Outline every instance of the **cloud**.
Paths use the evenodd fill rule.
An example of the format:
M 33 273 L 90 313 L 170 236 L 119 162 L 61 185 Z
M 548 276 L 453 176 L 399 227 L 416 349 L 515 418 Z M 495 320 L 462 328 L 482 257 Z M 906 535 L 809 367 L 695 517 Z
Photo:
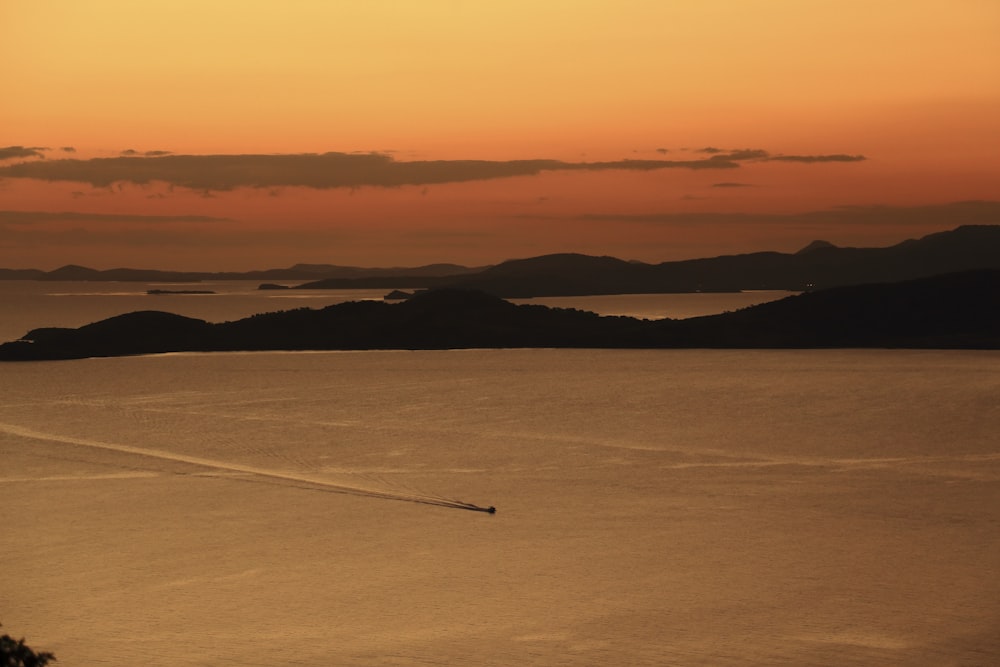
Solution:
M 75 153 L 76 149 L 74 147 L 70 146 L 64 146 L 66 147 L 61 147 L 60 150 L 67 153 Z
M 294 187 L 327 188 L 390 187 L 465 182 L 534 175 L 552 171 L 601 171 L 612 170 L 649 171 L 667 169 L 699 170 L 736 169 L 746 162 L 777 161 L 806 163 L 825 162 L 854 162 L 867 159 L 860 155 L 774 155 L 762 149 L 739 149 L 726 151 L 709 147 L 697 150 L 711 155 L 691 160 L 635 159 L 588 162 L 570 162 L 552 159 L 536 159 L 497 161 L 483 160 L 422 160 L 400 161 L 385 153 L 264 154 L 208 155 L 177 155 L 161 150 L 141 152 L 129 148 L 118 157 L 85 159 L 68 158 L 17 163 L 0 167 L 0 178 L 19 178 L 86 183 L 96 187 L 108 187 L 123 183 L 144 184 L 159 182 L 205 192 L 230 190 L 241 187 L 262 188 Z M 0 152 L 18 150 L 9 157 L 41 154 L 22 147 L 11 147 Z
M 806 163 L 837 162 L 858 162 L 868 159 L 863 155 L 833 154 L 807 155 L 792 155 L 774 154 L 762 149 L 743 149 L 725 150 L 714 147 L 699 148 L 694 151 L 712 155 L 709 159 L 731 161 L 748 161 L 752 160 Z
M 723 152 L 715 150 L 711 151 L 714 153 L 711 160 L 723 160 L 736 161 L 755 160 L 770 159 L 770 153 L 761 149 L 740 149 L 727 152 Z
M 6 160 L 18 158 L 35 157 L 45 157 L 39 149 L 34 147 L 12 146 L 7 147 L 0 147 L 0 160 Z
M 757 187 L 751 184 L 736 182 L 721 182 L 712 184 L 711 187 L 716 188 L 736 188 Z
M 831 154 L 829 155 L 778 155 L 767 157 L 767 161 L 778 161 L 808 163 L 831 162 L 857 162 L 866 160 L 866 156 L 860 155 Z
M 232 222 L 232 218 L 192 215 L 171 215 L 167 216 L 69 212 L 22 211 L 0 210 L 0 225 L 24 225 L 42 223 L 67 221 L 78 222 L 135 222 L 146 223 L 205 222 Z
M 375 153 L 361 154 L 334 153 L 316 154 L 243 155 L 161 155 L 141 158 L 130 149 L 129 154 L 114 158 L 68 159 L 16 164 L 0 168 L 0 177 L 21 178 L 87 183 L 96 187 L 107 187 L 117 183 L 145 184 L 159 181 L 196 190 L 228 190 L 240 187 L 271 188 L 285 186 L 301 186 L 315 188 L 351 188 L 365 186 L 385 187 L 463 182 L 534 175 L 547 171 L 587 171 L 620 170 L 647 171 L 665 169 L 731 169 L 740 166 L 731 160 L 713 158 L 681 161 L 659 160 L 626 160 L 595 162 L 570 162 L 542 159 L 499 161 L 474 160 L 397 161 L 389 155 Z
M 739 168 L 737 163 L 727 160 L 718 160 L 713 159 L 682 161 L 648 160 L 626 160 L 603 162 L 575 163 L 556 163 L 561 166 L 552 167 L 543 170 L 627 170 L 648 171 L 667 168 L 696 169 L 724 169 Z
M 792 155 L 772 154 L 767 151 L 759 149 L 743 149 L 724 153 L 716 153 L 711 159 L 716 159 L 732 161 L 744 161 L 748 160 L 771 161 L 806 163 L 835 162 L 857 162 L 866 160 L 866 156 L 860 155 L 832 154 L 824 155 Z
M 138 156 L 147 157 L 159 157 L 173 154 L 171 151 L 159 150 L 152 150 L 141 152 L 134 149 L 127 149 L 120 152 L 120 155 L 124 157 L 134 157 Z

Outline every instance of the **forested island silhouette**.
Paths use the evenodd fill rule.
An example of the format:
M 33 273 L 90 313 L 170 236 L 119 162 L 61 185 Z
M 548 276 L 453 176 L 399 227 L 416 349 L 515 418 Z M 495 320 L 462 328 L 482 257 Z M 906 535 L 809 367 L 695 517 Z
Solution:
M 528 304 L 517 305 L 483 291 L 448 288 L 423 292 L 401 302 L 353 301 L 316 309 L 305 308 L 260 314 L 232 322 L 213 323 L 160 311 L 132 312 L 76 328 L 43 328 L 28 332 L 21 340 L 0 344 L 0 360 L 48 360 L 179 352 L 503 348 L 911 348 L 1000 349 L 1000 270 L 975 270 L 894 283 L 877 283 L 807 292 L 733 312 L 681 320 L 646 320 Z

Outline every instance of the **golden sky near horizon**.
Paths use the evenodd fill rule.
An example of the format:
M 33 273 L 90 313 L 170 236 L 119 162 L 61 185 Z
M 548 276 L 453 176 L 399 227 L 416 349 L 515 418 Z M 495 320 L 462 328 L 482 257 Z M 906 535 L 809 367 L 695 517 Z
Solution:
M 682 0 L 486 2 L 430 0 L 403 2 L 246 1 L 2 0 L 0 9 L 0 147 L 22 147 L 0 158 L 0 266 L 52 268 L 66 262 L 172 268 L 259 268 L 303 261 L 364 265 L 413 264 L 442 261 L 476 264 L 547 252 L 576 251 L 653 261 L 764 249 L 791 251 L 820 236 L 842 245 L 882 245 L 951 227 L 943 215 L 928 216 L 925 208 L 972 200 L 1000 200 L 1000 3 L 993 0 Z M 401 162 L 436 161 L 446 175 L 410 174 L 393 180 L 305 182 L 271 160 L 240 167 L 241 178 L 204 180 L 218 164 L 175 160 L 179 156 L 265 156 L 329 152 L 390 155 L 391 165 L 348 164 L 344 169 L 395 169 Z M 844 207 L 890 207 L 884 221 L 805 215 Z M 511 160 L 557 160 L 561 164 L 513 174 Z M 473 176 L 464 160 L 487 161 L 500 172 Z M 623 160 L 681 162 L 637 170 Z

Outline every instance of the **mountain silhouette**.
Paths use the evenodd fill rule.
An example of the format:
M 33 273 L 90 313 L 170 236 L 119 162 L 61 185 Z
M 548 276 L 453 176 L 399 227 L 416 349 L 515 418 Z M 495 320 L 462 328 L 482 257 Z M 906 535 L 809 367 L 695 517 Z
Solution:
M 433 264 L 419 267 L 367 268 L 320 264 L 298 264 L 288 268 L 243 272 L 182 272 L 119 268 L 101 271 L 72 264 L 47 273 L 32 269 L 0 269 L 0 279 L 90 281 L 106 280 L 125 281 L 185 282 L 212 280 L 306 281 L 294 289 L 357 289 L 362 288 L 405 289 L 452 288 L 483 291 L 505 298 L 641 293 L 732 292 L 747 290 L 777 290 L 802 291 L 876 282 L 895 282 L 946 273 L 978 269 L 1000 269 L 1000 225 L 967 225 L 882 248 L 841 248 L 824 241 L 815 241 L 795 253 L 761 252 L 652 264 L 603 256 L 563 253 L 508 261 L 492 266 L 471 268 L 452 264 Z M 260 287 L 270 289 L 282 286 L 269 282 Z
M 430 290 L 398 303 L 370 301 L 347 302 L 316 310 L 306 308 L 255 315 L 241 320 L 216 324 L 159 311 L 143 311 L 122 315 L 74 329 L 48 328 L 28 332 L 22 340 L 0 344 L 0 360 L 66 359 L 186 351 L 428 349 L 549 347 L 554 348 L 814 348 L 855 347 L 1000 349 L 1000 270 L 981 270 L 901 282 L 843 287 L 804 293 L 730 313 L 682 320 L 641 320 L 625 317 L 600 316 L 590 312 L 533 305 L 516 305 L 482 291 L 452 289 Z
M 654 265 L 625 262 L 604 257 L 556 255 L 504 263 L 475 274 L 454 278 L 447 285 L 482 290 L 504 297 L 561 296 L 605 294 L 761 290 L 801 291 L 876 282 L 895 282 L 946 273 L 977 269 L 1000 269 L 1000 226 L 963 226 L 951 231 L 934 234 L 885 248 L 841 248 L 828 244 L 814 243 L 798 253 L 765 252 L 664 263 Z

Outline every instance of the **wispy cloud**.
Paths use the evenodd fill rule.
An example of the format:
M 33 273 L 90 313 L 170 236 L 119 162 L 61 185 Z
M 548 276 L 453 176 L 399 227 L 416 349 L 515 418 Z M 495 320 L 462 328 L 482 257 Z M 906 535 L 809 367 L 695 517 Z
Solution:
M 159 157 L 172 154 L 172 151 L 158 150 L 151 150 L 142 152 L 134 149 L 128 149 L 121 151 L 120 155 L 127 157 L 141 156 L 146 157 Z
M 771 159 L 771 154 L 767 151 L 760 149 L 742 149 L 725 152 L 714 149 L 710 152 L 714 153 L 711 160 L 741 161 L 754 160 L 762 160 Z M 705 148 L 703 152 L 709 151 Z
M 731 161 L 770 161 L 808 163 L 837 162 L 859 162 L 868 159 L 863 155 L 835 154 L 800 155 L 773 154 L 763 149 L 734 149 L 728 150 L 710 146 L 698 149 L 693 152 L 708 154 L 713 156 L 709 159 Z
M 0 225 L 25 225 L 54 222 L 88 222 L 93 223 L 116 222 L 161 223 L 194 222 L 200 223 L 211 222 L 232 222 L 232 218 L 194 215 L 141 215 L 98 213 L 27 211 L 0 210 Z
M 776 155 L 767 157 L 766 160 L 771 161 L 797 162 L 804 163 L 837 162 L 859 162 L 868 159 L 862 155 L 832 154 L 828 155 Z
M 18 146 L 9 146 L 7 147 L 0 147 L 0 160 L 6 160 L 18 158 L 39 157 L 45 157 L 39 148 Z
M 711 185 L 711 187 L 716 188 L 738 188 L 757 187 L 751 184 L 738 182 L 719 182 Z

